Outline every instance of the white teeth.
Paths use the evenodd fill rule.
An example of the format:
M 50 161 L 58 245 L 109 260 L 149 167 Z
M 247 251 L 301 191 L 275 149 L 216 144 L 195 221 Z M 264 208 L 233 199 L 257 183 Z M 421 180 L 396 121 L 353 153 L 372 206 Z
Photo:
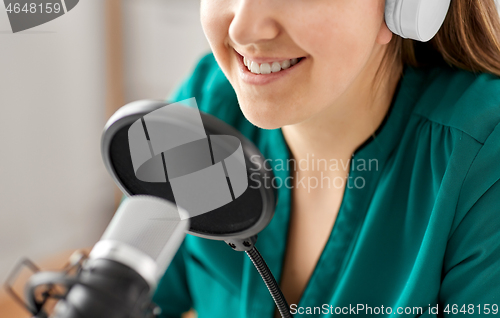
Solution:
M 270 74 L 271 72 L 271 68 L 270 64 L 266 63 L 262 63 L 264 64 L 261 64 L 260 69 L 260 73 L 266 75 L 266 74 Z
M 290 68 L 291 64 L 290 60 L 286 60 L 282 62 L 281 65 L 282 69 L 286 69 Z
M 281 71 L 281 64 L 278 62 L 273 62 L 271 69 L 272 72 L 275 73 Z
M 299 62 L 298 58 L 287 60 L 281 62 L 265 63 L 260 64 L 253 61 L 243 56 L 243 62 L 250 72 L 257 74 L 268 75 L 266 74 L 276 73 L 282 70 L 285 70 L 295 65 Z
M 256 74 L 260 74 L 260 68 L 259 64 L 252 61 L 251 63 L 250 70 L 251 72 Z

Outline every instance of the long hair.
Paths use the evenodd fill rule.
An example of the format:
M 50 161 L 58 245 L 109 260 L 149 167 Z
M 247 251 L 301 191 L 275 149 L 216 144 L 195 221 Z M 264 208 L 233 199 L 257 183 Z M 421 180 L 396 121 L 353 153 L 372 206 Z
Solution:
M 415 67 L 430 67 L 440 65 L 446 65 L 459 68 L 476 73 L 489 73 L 500 76 L 500 15 L 494 0 L 452 0 L 450 8 L 442 27 L 434 38 L 430 41 L 425 43 L 402 38 L 395 35 L 389 44 L 377 73 L 377 77 L 399 65 L 409 65 Z

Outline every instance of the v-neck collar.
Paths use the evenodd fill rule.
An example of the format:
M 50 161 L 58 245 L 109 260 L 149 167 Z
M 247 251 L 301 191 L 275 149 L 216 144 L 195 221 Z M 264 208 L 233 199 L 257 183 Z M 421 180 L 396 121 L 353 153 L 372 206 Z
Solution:
M 353 184 L 345 189 L 342 202 L 332 231 L 301 297 L 298 306 L 317 307 L 335 302 L 335 291 L 341 274 L 347 263 L 376 186 L 389 157 L 397 146 L 419 95 L 422 79 L 415 73 L 419 71 L 405 65 L 404 72 L 397 89 L 390 109 L 376 137 L 363 144 L 353 155 L 351 166 L 362 160 L 376 159 L 378 164 L 376 171 L 352 169 L 349 174 L 350 180 L 364 180 L 364 187 L 357 187 Z M 277 190 L 278 198 L 275 214 L 270 224 L 259 234 L 256 245 L 278 282 L 281 276 L 285 253 L 291 208 L 291 189 L 283 186 Z M 246 257 L 243 270 L 240 317 L 273 318 L 275 310 L 275 305 L 264 283 L 250 260 Z M 273 167 L 281 161 L 285 162 L 291 157 L 281 130 L 260 130 L 261 137 L 258 146 L 266 158 L 271 160 Z M 290 174 L 285 169 L 274 170 L 275 177 L 284 181 Z

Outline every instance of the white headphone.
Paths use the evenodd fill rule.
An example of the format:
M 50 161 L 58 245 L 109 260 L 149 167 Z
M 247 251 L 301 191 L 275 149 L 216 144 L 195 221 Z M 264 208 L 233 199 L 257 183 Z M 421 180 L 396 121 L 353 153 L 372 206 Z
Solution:
M 385 20 L 388 27 L 392 32 L 404 38 L 408 38 L 419 41 L 426 42 L 433 38 L 439 30 L 443 23 L 449 9 L 451 0 L 386 0 L 385 13 Z

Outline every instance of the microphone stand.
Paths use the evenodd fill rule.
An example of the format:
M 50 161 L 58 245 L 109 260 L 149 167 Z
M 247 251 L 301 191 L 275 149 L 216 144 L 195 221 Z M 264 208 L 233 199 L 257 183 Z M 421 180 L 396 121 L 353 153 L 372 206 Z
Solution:
M 41 272 L 39 268 L 32 262 L 27 259 L 22 260 L 6 281 L 5 288 L 12 298 L 34 315 L 32 318 L 48 318 L 47 314 L 43 309 L 46 303 L 50 299 L 64 299 L 71 286 L 83 283 L 76 278 L 81 270 L 83 262 L 88 258 L 84 252 L 78 251 L 71 256 L 70 261 L 62 272 Z M 261 276 L 269 291 L 280 313 L 282 318 L 293 318 L 289 310 L 289 306 L 279 286 L 263 258 L 257 249 L 254 245 L 257 239 L 257 235 L 247 239 L 232 239 L 225 242 L 234 250 L 239 251 L 244 251 L 248 256 Z M 26 289 L 28 303 L 26 303 L 17 294 L 12 287 L 15 280 L 20 271 L 24 267 L 26 267 L 35 273 L 34 278 Z M 41 300 L 34 297 L 35 289 L 39 286 L 47 286 L 47 290 L 41 294 Z M 66 294 L 51 290 L 57 285 L 67 286 Z M 156 308 L 153 306 L 147 310 L 146 317 L 155 317 Z
M 76 278 L 81 270 L 83 262 L 87 259 L 87 255 L 81 251 L 77 251 L 71 256 L 70 261 L 65 267 L 62 273 L 58 272 L 42 272 L 34 263 L 27 259 L 22 260 L 6 281 L 5 288 L 12 298 L 34 315 L 32 318 L 48 318 L 47 314 L 43 309 L 46 303 L 50 299 L 64 299 L 66 293 L 58 293 L 51 290 L 57 285 L 62 286 L 66 286 L 68 292 L 73 284 L 82 283 Z M 257 235 L 247 239 L 233 239 L 225 242 L 235 251 L 244 251 L 248 256 L 261 276 L 269 291 L 280 313 L 282 318 L 294 318 L 290 312 L 288 304 L 271 271 L 257 249 L 254 244 L 257 240 Z M 17 276 L 23 267 L 26 267 L 35 273 L 34 278 L 26 289 L 28 303 L 26 303 L 17 294 L 12 287 Z M 47 290 L 41 294 L 42 298 L 41 300 L 34 298 L 35 290 L 38 286 L 47 286 Z M 154 317 L 155 309 L 153 305 L 147 312 L 146 316 L 150 317 Z

